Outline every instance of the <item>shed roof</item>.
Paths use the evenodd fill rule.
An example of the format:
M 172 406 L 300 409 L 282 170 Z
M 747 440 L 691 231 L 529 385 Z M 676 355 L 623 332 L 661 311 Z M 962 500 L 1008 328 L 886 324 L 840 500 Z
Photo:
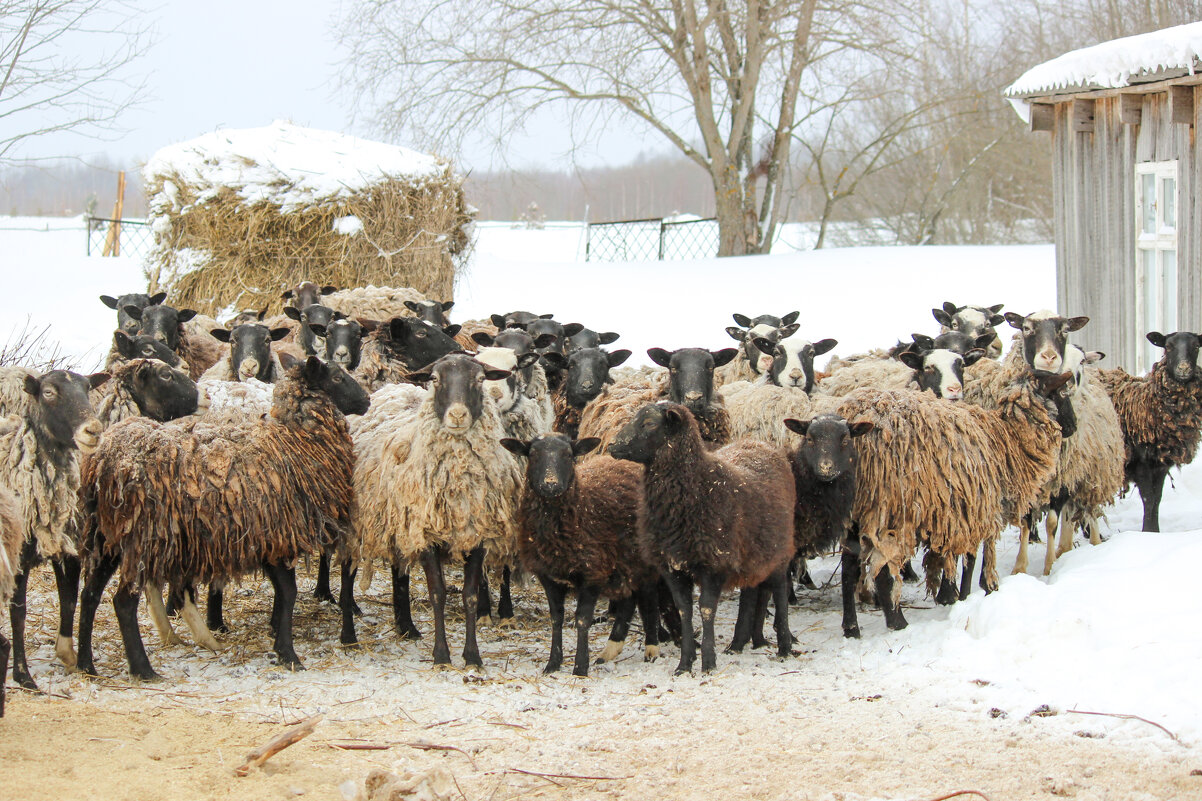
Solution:
M 1008 98 L 1019 98 L 1125 87 L 1135 83 L 1172 77 L 1165 73 L 1192 74 L 1202 60 L 1202 22 L 1196 22 L 1114 40 L 1072 51 L 1030 69 L 1003 91 Z

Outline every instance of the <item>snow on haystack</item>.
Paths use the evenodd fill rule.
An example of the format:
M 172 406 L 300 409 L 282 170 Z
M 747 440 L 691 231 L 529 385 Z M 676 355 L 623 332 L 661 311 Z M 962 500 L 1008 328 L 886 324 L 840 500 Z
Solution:
M 464 261 L 470 240 L 471 213 L 463 198 L 462 179 L 445 160 L 395 146 L 278 122 L 264 128 L 217 131 L 158 151 L 143 170 L 156 242 L 147 271 L 152 289 L 168 291 L 170 302 L 212 314 L 225 307 L 279 309 L 281 291 L 305 280 L 345 287 L 374 284 L 412 287 L 430 297 L 451 300 L 455 272 Z
M 1012 97 L 1045 93 L 1072 88 L 1091 89 L 1124 87 L 1130 84 L 1130 78 L 1172 69 L 1187 69 L 1192 75 L 1196 64 L 1202 57 L 1202 22 L 1194 22 L 1161 30 L 1109 41 L 1067 53 L 1030 69 L 1004 91 L 1005 95 Z

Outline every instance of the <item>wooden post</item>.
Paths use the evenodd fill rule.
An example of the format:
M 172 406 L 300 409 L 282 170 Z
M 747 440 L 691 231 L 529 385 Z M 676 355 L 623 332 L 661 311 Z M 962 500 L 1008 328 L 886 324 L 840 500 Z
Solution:
M 1194 86 L 1169 86 L 1169 95 L 1170 117 L 1172 122 L 1178 124 L 1194 124 Z
M 1055 120 L 1055 105 L 1048 103 L 1032 103 L 1029 108 L 1030 128 L 1031 132 L 1044 131 L 1053 131 Z
M 1139 94 L 1122 94 L 1119 96 L 1120 106 L 1120 120 L 1121 124 L 1138 125 L 1142 124 L 1142 110 L 1143 96 Z
M 1094 121 L 1095 101 L 1091 99 L 1079 99 L 1072 100 L 1072 128 L 1074 132 L 1093 132 L 1094 128 Z
M 117 193 L 113 216 L 106 238 L 102 253 L 103 257 L 120 255 L 120 222 L 123 211 L 123 200 L 125 188 L 125 171 L 119 171 Z

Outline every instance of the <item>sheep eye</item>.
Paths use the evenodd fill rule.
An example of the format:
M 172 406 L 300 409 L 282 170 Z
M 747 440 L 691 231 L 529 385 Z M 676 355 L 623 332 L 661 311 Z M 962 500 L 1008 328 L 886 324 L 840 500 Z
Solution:
M 43 396 L 46 400 L 51 401 L 55 400 L 57 397 L 57 390 L 52 387 L 46 387 L 43 391 Z
M 332 378 L 331 380 L 335 383 L 339 383 L 343 380 L 341 374 L 335 374 Z
M 420 330 L 416 332 L 415 336 L 420 338 L 424 338 L 427 334 L 424 330 Z
M 142 352 L 146 355 L 153 355 L 153 349 L 150 345 L 143 346 Z

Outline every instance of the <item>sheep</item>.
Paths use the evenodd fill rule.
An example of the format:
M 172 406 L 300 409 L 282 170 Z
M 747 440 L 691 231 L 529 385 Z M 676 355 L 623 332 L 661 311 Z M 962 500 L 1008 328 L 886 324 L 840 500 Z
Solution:
M 524 326 L 524 330 L 535 342 L 535 350 L 544 356 L 540 361 L 546 373 L 548 387 L 553 392 L 559 388 L 563 381 L 566 369 L 566 339 L 583 331 L 583 325 L 579 323 L 562 324 L 550 318 L 538 318 Z
M 495 403 L 502 417 L 503 427 L 507 437 L 529 440 L 541 434 L 550 432 L 554 421 L 546 415 L 543 408 L 524 394 L 524 388 L 519 383 L 518 370 L 533 365 L 540 359 L 537 353 L 528 353 L 518 357 L 512 350 L 502 347 L 480 348 L 474 356 L 476 360 L 489 367 L 508 372 L 505 379 L 484 381 L 484 391 L 487 398 Z
M 102 388 L 102 399 L 95 406 L 96 416 L 105 428 L 130 417 L 143 416 L 162 422 L 195 413 L 198 407 L 198 387 L 186 373 L 158 360 L 148 359 L 131 359 L 108 371 L 111 377 Z
M 621 337 L 617 332 L 598 332 L 587 328 L 583 328 L 566 339 L 566 353 L 570 356 L 572 352 L 586 348 L 599 348 L 603 345 L 611 344 Z
M 449 324 L 449 320 L 446 315 L 454 305 L 454 301 L 447 301 L 443 302 L 431 300 L 414 301 L 405 299 L 402 304 L 418 318 L 437 326 L 442 327 Z
M 5 488 L 0 488 L 0 608 L 9 603 L 13 593 L 23 539 L 23 529 L 19 513 L 18 500 L 12 492 Z M 9 640 L 0 632 L 0 719 L 4 714 L 5 691 L 4 687 L 11 647 Z
M 132 306 L 141 309 L 149 305 L 160 305 L 166 300 L 167 293 L 161 292 L 152 296 L 145 293 L 128 293 L 116 297 L 105 295 L 98 296 L 102 303 L 109 308 L 117 311 L 117 329 L 131 336 L 137 334 L 140 324 L 139 320 L 129 315 L 125 310 L 125 306 Z
M 530 323 L 539 319 L 550 320 L 554 318 L 554 313 L 536 314 L 524 311 L 514 311 L 503 315 L 499 314 L 493 314 L 489 317 L 493 325 L 499 330 L 514 328 L 525 330 Z
M 995 359 L 1001 355 L 1003 345 L 996 332 L 996 327 L 1005 320 L 1005 316 L 1000 313 L 1005 304 L 998 304 L 988 307 L 970 305 L 958 306 L 950 302 L 944 302 L 941 309 L 931 309 L 934 319 L 941 324 L 941 332 L 960 332 L 972 337 L 989 337 L 985 345 L 977 345 L 986 349 L 988 357 Z
M 464 351 L 474 350 L 477 344 L 474 338 L 478 334 L 485 334 L 491 337 L 498 334 L 498 328 L 489 321 L 479 320 L 467 320 L 460 323 L 460 330 L 452 336 Z
M 265 307 L 259 310 L 247 309 L 240 311 L 224 324 L 226 328 L 232 329 L 242 324 L 248 324 L 263 323 L 268 309 Z
M 410 317 L 394 317 L 386 324 L 368 322 L 369 335 L 363 340 L 360 362 L 353 375 L 371 393 L 386 384 L 404 382 L 410 372 L 424 368 L 447 354 L 463 350 L 453 337 L 459 330 L 455 325 L 444 329 Z
M 1004 315 L 1007 322 L 1014 328 L 1019 329 L 1022 335 L 1023 351 L 1026 362 L 1035 369 L 1062 373 L 1065 348 L 1068 333 L 1078 331 L 1089 322 L 1089 317 L 1081 316 L 1065 318 L 1047 309 L 1024 316 L 1009 311 Z
M 462 657 L 469 666 L 482 665 L 476 640 L 478 593 L 485 555 L 504 563 L 515 543 L 514 512 L 521 472 L 514 457 L 499 443 L 505 433 L 497 405 L 486 400 L 482 382 L 507 378 L 508 371 L 492 369 L 464 354 L 448 354 L 410 379 L 432 385 L 416 414 L 376 425 L 371 437 L 356 436 L 354 476 L 355 506 L 354 524 L 360 538 L 363 559 L 382 558 L 392 563 L 394 579 L 407 574 L 409 565 L 419 559 L 425 570 L 435 617 L 434 663 L 440 665 L 451 663 L 445 630 L 445 587 L 441 573 L 444 555 L 467 555 L 463 592 L 467 634 Z
M 78 492 L 80 487 L 79 455 L 90 453 L 98 446 L 102 427 L 89 402 L 89 392 L 108 380 L 108 373 L 98 373 L 87 376 L 57 369 L 40 376 L 7 367 L 3 384 L 14 383 L 18 376 L 26 396 L 0 420 L 0 486 L 15 495 L 23 542 L 14 580 L 10 608 L 13 635 L 12 656 L 14 681 L 24 688 L 37 689 L 26 663 L 24 636 L 26 613 L 26 593 L 29 571 L 44 558 L 54 565 L 60 600 L 60 630 L 55 652 L 68 667 L 77 662 L 70 642 L 71 616 L 79 567 L 77 555 Z
M 841 397 L 860 387 L 872 387 L 884 389 L 914 389 L 930 391 L 937 397 L 957 401 L 963 394 L 964 370 L 986 356 L 984 349 L 974 348 L 963 355 L 948 349 L 902 351 L 896 359 L 863 359 L 834 372 L 818 384 L 818 394 Z
M 998 398 L 998 409 L 987 409 L 962 403 L 950 403 L 916 391 L 861 388 L 845 398 L 837 413 L 847 421 L 873 423 L 873 430 L 857 439 L 856 494 L 852 517 L 858 527 L 862 557 L 854 563 L 857 571 L 863 563 L 865 583 L 873 587 L 889 629 L 900 629 L 908 625 L 897 603 L 901 568 L 914 555 L 921 534 L 928 543 L 928 588 L 932 595 L 947 595 L 948 587 L 939 585 L 937 566 L 945 577 L 954 575 L 955 559 L 993 541 L 1007 524 L 1018 522 L 1036 502 L 1040 490 L 1055 470 L 1061 436 L 1056 407 L 1048 398 L 1066 384 L 1072 375 L 1037 372 L 1020 375 Z M 996 570 L 987 547 L 985 568 L 993 587 L 997 586 Z M 845 632 L 859 630 L 854 618 L 844 621 Z
M 353 373 L 359 366 L 362 355 L 362 342 L 367 333 L 357 320 L 338 319 L 325 326 L 310 324 L 310 328 L 322 342 L 321 350 L 329 361 L 337 363 L 345 370 Z
M 793 517 L 796 498 L 793 476 L 785 451 L 759 442 L 739 441 L 708 453 L 695 419 L 687 407 L 671 401 L 646 406 L 623 428 L 609 448 L 610 456 L 643 464 L 643 490 L 638 509 L 638 534 L 643 554 L 665 578 L 682 619 L 682 643 L 677 675 L 691 671 L 696 649 L 692 626 L 692 590 L 695 579 L 700 585 L 699 609 L 702 621 L 702 671 L 707 672 L 715 668 L 714 616 L 719 594 L 726 587 L 746 588 L 740 600 L 740 614 L 729 650 L 737 652 L 750 640 L 757 588 L 763 586 L 773 591 L 779 657 L 790 655 L 792 642 L 788 626 L 787 569 L 793 554 Z
M 310 301 L 314 303 L 320 302 L 325 306 L 342 313 L 349 319 L 361 318 L 384 321 L 399 317 L 412 318 L 418 316 L 408 307 L 407 302 L 421 303 L 427 299 L 422 293 L 409 287 L 378 287 L 370 284 L 365 287 L 339 290 L 325 295 L 323 299 Z
M 176 353 L 159 340 L 147 335 L 130 335 L 118 328 L 114 331 L 112 347 L 106 357 L 103 371 L 110 372 L 122 364 L 134 359 L 156 359 L 176 368 L 188 371 L 189 367 Z
M 555 413 L 553 429 L 574 438 L 578 435 L 581 414 L 588 403 L 595 399 L 613 381 L 609 371 L 623 363 L 632 355 L 630 350 L 619 350 L 609 353 L 597 347 L 584 347 L 573 350 L 567 360 L 567 372 L 564 382 L 552 397 Z
M 773 345 L 792 336 L 800 327 L 798 323 L 787 324 L 782 327 L 774 326 L 767 323 L 760 323 L 749 329 L 738 327 L 729 327 L 725 329 L 728 335 L 740 343 L 735 359 L 715 372 L 715 382 L 718 387 L 740 380 L 755 381 L 768 366 L 772 351 L 758 347 L 753 343 L 757 339 L 764 339 Z M 737 319 L 743 316 L 735 315 Z
M 323 340 L 315 334 L 312 326 L 328 327 L 334 320 L 345 319 L 347 315 L 320 304 L 313 304 L 300 309 L 285 306 L 284 313 L 287 318 L 297 323 L 294 338 L 304 356 L 315 355 L 325 360 L 326 356 Z
M 216 381 L 239 381 L 254 378 L 265 383 L 274 383 L 282 377 L 283 371 L 278 355 L 271 347 L 271 343 L 281 340 L 287 333 L 287 329 L 281 328 L 269 329 L 261 324 L 243 324 L 231 330 L 216 328 L 211 333 L 214 338 L 228 345 L 225 355 L 201 376 L 201 382 Z
M 554 335 L 549 333 L 542 334 L 537 339 L 520 328 L 509 328 L 492 334 L 480 330 L 472 334 L 472 349 L 479 347 L 501 347 L 511 349 L 519 359 L 529 353 L 540 354 L 540 359 L 519 371 L 520 378 L 524 393 L 538 404 L 549 420 L 555 417 L 554 403 L 544 364 L 546 360 L 556 361 L 560 358 L 557 354 L 543 353 L 538 349 L 547 347 L 554 342 Z
M 577 592 L 576 628 L 577 644 L 573 674 L 587 677 L 589 668 L 588 632 L 599 596 L 617 602 L 618 614 L 608 643 L 599 661 L 613 661 L 622 651 L 636 595 L 645 631 L 645 660 L 658 658 L 656 570 L 641 557 L 638 548 L 637 509 L 642 493 L 642 467 L 601 455 L 577 466 L 574 460 L 597 447 L 598 439 L 574 440 L 559 432 L 527 440 L 506 438 L 500 444 L 526 461 L 525 480 L 517 510 L 517 550 L 522 568 L 538 577 L 546 592 L 552 620 L 551 652 L 544 673 L 555 673 L 562 664 L 562 633 L 565 595 L 570 588 Z
M 1112 401 L 1122 429 L 1125 453 L 1124 476 L 1126 487 L 1136 484 L 1143 506 L 1142 528 L 1146 531 L 1159 531 L 1159 507 L 1165 478 L 1172 467 L 1189 464 L 1194 458 L 1202 429 L 1202 380 L 1197 363 L 1199 352 L 1199 335 L 1189 332 L 1178 332 L 1167 335 L 1153 331 L 1146 335 L 1149 342 L 1165 350 L 1163 356 L 1146 376 L 1134 377 L 1120 369 L 1096 370 L 1097 380 L 1106 390 Z
M 310 281 L 303 281 L 295 287 L 286 290 L 280 295 L 283 300 L 290 301 L 292 306 L 299 309 L 315 304 L 319 304 L 323 296 L 327 296 L 338 291 L 336 287 L 331 285 L 320 286 Z
M 131 675 L 144 679 L 156 679 L 137 628 L 138 588 L 149 582 L 159 587 L 169 581 L 184 586 L 225 580 L 262 569 L 277 590 L 272 618 L 275 630 L 274 649 L 282 665 L 296 671 L 304 668 L 292 644 L 292 617 L 296 591 L 293 564 L 299 556 L 338 546 L 350 560 L 353 451 L 344 414 L 362 414 L 368 407 L 367 394 L 339 368 L 312 357 L 293 366 L 275 387 L 272 413 L 264 418 L 209 423 L 203 415 L 162 424 L 140 417 L 112 426 L 87 464 L 81 496 L 92 571 L 80 604 L 79 666 L 95 675 L 91 640 L 95 612 L 105 585 L 119 568 L 121 576 L 113 598 Z M 352 626 L 349 603 L 343 607 L 343 638 Z
M 151 336 L 160 340 L 179 355 L 189 366 L 190 377 L 196 381 L 223 356 L 224 350 L 220 342 L 210 335 L 188 328 L 184 325 L 197 316 L 197 311 L 190 309 L 177 309 L 161 303 L 148 305 L 140 309 L 133 305 L 127 305 L 122 308 L 130 317 L 139 321 L 138 334 Z M 214 329 L 219 327 L 214 320 L 209 325 Z

